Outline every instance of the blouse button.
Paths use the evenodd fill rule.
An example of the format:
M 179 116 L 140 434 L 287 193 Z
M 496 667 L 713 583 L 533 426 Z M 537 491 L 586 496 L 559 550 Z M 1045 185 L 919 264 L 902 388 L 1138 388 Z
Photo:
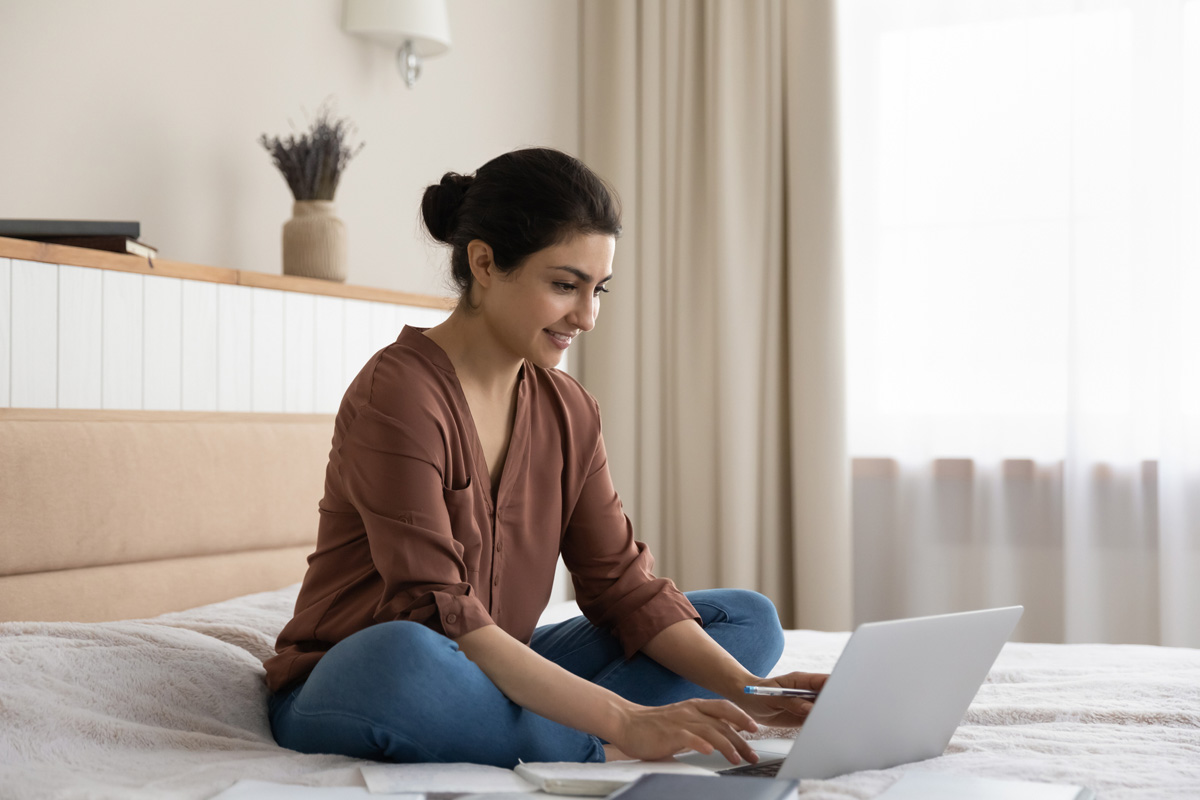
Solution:
M 495 550 L 498 552 L 502 550 L 502 542 L 498 540 L 497 539 L 495 546 Z
M 451 613 L 446 616 L 446 622 L 452 624 L 457 621 L 457 614 Z
M 497 573 L 493 578 L 493 584 L 494 586 L 498 586 L 500 582 L 500 577 Z

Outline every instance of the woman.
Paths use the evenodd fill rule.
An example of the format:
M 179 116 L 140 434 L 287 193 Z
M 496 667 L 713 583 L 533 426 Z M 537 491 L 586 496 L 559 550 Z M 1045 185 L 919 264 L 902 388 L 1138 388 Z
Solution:
M 501 155 L 470 176 L 449 173 L 426 191 L 421 209 L 430 234 L 452 248 L 451 264 L 461 301 L 445 323 L 428 330 L 406 327 L 396 342 L 373 356 L 349 387 L 336 419 L 317 542 L 292 618 L 266 665 L 272 729 L 279 744 L 298 750 L 403 762 L 466 761 L 510 767 L 524 761 L 600 761 L 618 756 L 657 760 L 687 749 L 722 753 L 733 764 L 757 759 L 739 733 L 763 723 L 799 726 L 811 706 L 806 700 L 747 696 L 746 684 L 819 689 L 826 676 L 797 673 L 763 680 L 782 652 L 782 634 L 773 605 L 757 593 L 727 590 L 684 593 L 652 573 L 653 557 L 634 537 L 609 477 L 597 403 L 582 387 L 555 366 L 576 335 L 591 330 L 608 283 L 621 219 L 607 186 L 578 160 L 551 149 L 527 149 Z M 583 618 L 534 629 L 549 597 L 560 551 L 573 577 Z

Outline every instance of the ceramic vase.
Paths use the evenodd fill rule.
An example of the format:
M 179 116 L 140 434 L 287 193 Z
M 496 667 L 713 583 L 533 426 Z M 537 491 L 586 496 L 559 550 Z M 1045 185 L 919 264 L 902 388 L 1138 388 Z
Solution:
M 336 216 L 336 207 L 334 201 L 318 200 L 306 200 L 294 202 L 293 217 L 283 225 L 283 272 L 287 275 L 317 278 L 339 282 L 345 282 L 347 275 L 347 238 L 344 222 Z

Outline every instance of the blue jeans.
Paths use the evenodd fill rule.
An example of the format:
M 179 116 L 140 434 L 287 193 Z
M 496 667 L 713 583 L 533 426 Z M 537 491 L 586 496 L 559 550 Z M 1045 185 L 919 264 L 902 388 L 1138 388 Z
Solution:
M 395 621 L 373 625 L 336 644 L 321 660 L 305 682 L 275 694 L 269 701 L 270 724 L 279 745 L 306 753 L 329 753 L 390 762 L 470 762 L 509 767 L 523 761 L 604 761 L 601 739 L 549 720 L 510 702 L 452 640 L 418 623 Z M 580 616 L 565 622 L 537 628 L 529 646 L 550 661 L 635 703 L 654 706 L 714 695 L 640 654 L 625 660 L 619 641 Z M 766 597 L 752 591 L 722 589 L 686 593 L 708 634 L 752 673 L 763 676 L 774 666 L 783 650 L 783 636 L 774 605 Z

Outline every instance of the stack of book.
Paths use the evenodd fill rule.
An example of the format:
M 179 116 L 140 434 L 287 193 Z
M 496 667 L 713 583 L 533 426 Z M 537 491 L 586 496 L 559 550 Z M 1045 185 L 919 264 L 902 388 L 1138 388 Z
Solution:
M 139 241 L 140 223 L 130 222 L 51 220 L 32 220 L 0 219 L 0 236 L 64 245 L 131 254 L 151 259 L 157 254 L 156 248 Z

